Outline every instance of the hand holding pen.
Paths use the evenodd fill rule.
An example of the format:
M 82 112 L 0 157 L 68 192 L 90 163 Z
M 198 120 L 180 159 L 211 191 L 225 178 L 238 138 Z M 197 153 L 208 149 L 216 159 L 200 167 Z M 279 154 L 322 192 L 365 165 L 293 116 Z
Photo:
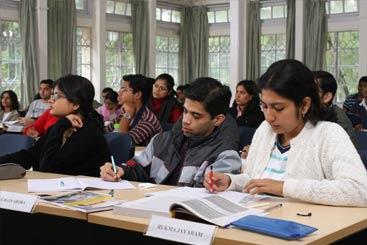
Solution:
M 222 173 L 213 172 L 212 169 L 205 175 L 204 183 L 203 183 L 205 187 L 208 191 L 212 193 L 219 192 L 226 190 L 229 186 L 230 184 L 230 180 L 229 176 Z
M 123 168 L 116 166 L 114 159 L 111 157 L 111 162 L 113 163 L 107 162 L 102 166 L 100 168 L 100 175 L 103 180 L 108 181 L 112 181 L 112 182 L 121 180 L 121 178 L 124 174 Z

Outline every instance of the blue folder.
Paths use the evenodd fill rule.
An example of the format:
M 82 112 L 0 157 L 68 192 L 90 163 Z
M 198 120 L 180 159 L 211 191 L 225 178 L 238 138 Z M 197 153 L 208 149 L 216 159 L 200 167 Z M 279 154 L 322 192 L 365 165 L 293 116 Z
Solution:
M 290 240 L 298 239 L 304 237 L 313 232 L 317 230 L 316 228 L 301 224 L 296 222 L 279 219 L 265 217 L 253 215 L 249 215 L 242 218 L 230 224 L 237 228 L 256 232 L 285 239 Z

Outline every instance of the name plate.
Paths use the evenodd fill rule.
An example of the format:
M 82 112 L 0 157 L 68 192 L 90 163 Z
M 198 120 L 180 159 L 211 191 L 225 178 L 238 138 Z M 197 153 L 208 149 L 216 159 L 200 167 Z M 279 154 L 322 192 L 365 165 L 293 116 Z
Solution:
M 12 192 L 2 191 L 0 191 L 0 208 L 5 209 L 23 212 L 30 213 L 32 210 L 38 198 L 37 196 L 30 195 Z
M 156 216 L 153 215 L 149 223 L 147 231 L 145 235 L 163 239 L 168 240 L 174 241 L 182 243 L 193 244 L 211 244 L 216 227 L 216 226 L 204 224 L 178 219 Z

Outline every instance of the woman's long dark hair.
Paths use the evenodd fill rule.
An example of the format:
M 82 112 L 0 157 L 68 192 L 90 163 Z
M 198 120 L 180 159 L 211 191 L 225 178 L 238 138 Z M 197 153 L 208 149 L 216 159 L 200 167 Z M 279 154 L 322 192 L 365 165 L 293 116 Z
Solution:
M 11 110 L 15 110 L 18 111 L 19 109 L 19 102 L 17 96 L 15 92 L 11 90 L 6 90 L 2 92 L 0 97 L 2 100 L 3 95 L 7 93 L 9 95 L 11 102 Z M 5 109 L 0 101 L 0 106 L 1 110 L 4 110 Z
M 309 97 L 311 98 L 311 105 L 304 117 L 305 121 L 309 120 L 314 125 L 316 125 L 318 121 L 330 121 L 330 111 L 324 110 L 321 106 L 318 87 L 314 79 L 313 73 L 302 63 L 296 60 L 287 59 L 278 61 L 272 64 L 264 74 L 260 78 L 258 81 L 258 87 L 260 90 L 269 89 L 286 98 L 294 102 L 297 108 L 301 108 L 304 98 Z
M 83 117 L 85 121 L 91 121 L 95 123 L 97 127 L 103 131 L 103 119 L 101 115 L 99 115 L 93 107 L 93 103 L 95 92 L 93 84 L 87 79 L 81 76 L 75 75 L 67 75 L 56 80 L 54 86 L 57 86 L 59 90 L 63 92 L 68 100 L 73 103 L 79 104 L 79 108 L 75 113 L 80 113 Z
M 258 90 L 255 82 L 251 80 L 241 80 L 236 86 L 236 88 L 240 86 L 242 86 L 246 91 L 249 95 L 252 95 L 252 99 L 250 100 L 243 113 L 248 113 L 250 114 L 255 111 L 260 109 L 259 105 L 260 101 L 258 93 Z M 233 106 L 237 106 L 237 104 L 235 100 L 233 103 Z

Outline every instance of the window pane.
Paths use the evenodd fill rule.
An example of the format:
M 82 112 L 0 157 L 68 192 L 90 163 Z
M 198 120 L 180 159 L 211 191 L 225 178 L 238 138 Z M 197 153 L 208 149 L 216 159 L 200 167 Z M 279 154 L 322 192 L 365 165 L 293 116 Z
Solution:
M 326 14 L 329 14 L 330 10 L 329 12 L 329 2 L 325 2 Z
M 273 18 L 282 18 L 286 17 L 284 15 L 284 5 L 275 5 L 277 6 L 273 6 Z
M 161 9 L 160 8 L 156 8 L 156 20 L 161 20 Z
M 223 83 L 229 85 L 229 64 L 230 42 L 230 36 L 213 36 L 209 38 L 209 76 L 217 79 Z
M 8 21 L 4 21 L 0 20 L 0 91 L 11 89 L 17 94 L 19 100 L 21 100 L 21 70 L 22 54 L 21 50 L 20 29 L 18 22 Z
M 345 0 L 345 12 L 357 12 L 358 10 L 357 0 Z
M 215 19 L 216 23 L 221 23 L 228 22 L 227 10 L 218 10 L 220 11 L 215 11 Z
M 261 35 L 261 51 L 260 64 L 261 62 L 260 68 L 261 72 L 265 72 L 268 67 L 274 62 L 285 58 L 285 34 L 270 34 L 266 35 Z
M 261 8 L 260 17 L 262 19 L 271 19 L 271 8 L 270 6 L 268 7 L 263 7 Z
M 343 11 L 343 1 L 341 0 L 332 0 L 330 3 L 330 13 L 333 14 L 342 13 Z
M 211 11 L 207 13 L 208 19 L 208 23 L 215 23 L 214 14 L 214 13 L 215 12 Z
M 77 74 L 81 76 L 85 77 L 91 80 L 91 28 L 77 27 Z
M 172 11 L 167 9 L 162 9 L 162 21 L 171 22 L 171 15 Z
M 115 2 L 110 0 L 108 0 L 106 4 L 106 13 L 113 14 L 114 14 L 114 8 Z
M 157 36 L 156 39 L 156 75 L 163 73 L 167 73 L 171 75 L 174 79 L 176 84 L 178 84 L 178 62 L 179 42 L 179 38 L 177 37 Z
M 115 5 L 115 14 L 120 15 L 125 15 L 125 3 L 121 2 L 116 2 Z
M 76 9 L 79 10 L 84 10 L 85 8 L 85 3 L 86 3 L 85 1 L 87 0 L 77 0 L 75 1 Z
M 172 22 L 176 23 L 180 23 L 181 13 L 178 11 L 172 11 Z
M 128 16 L 131 16 L 131 5 L 132 4 L 128 3 L 126 5 L 126 13 L 124 13 Z

